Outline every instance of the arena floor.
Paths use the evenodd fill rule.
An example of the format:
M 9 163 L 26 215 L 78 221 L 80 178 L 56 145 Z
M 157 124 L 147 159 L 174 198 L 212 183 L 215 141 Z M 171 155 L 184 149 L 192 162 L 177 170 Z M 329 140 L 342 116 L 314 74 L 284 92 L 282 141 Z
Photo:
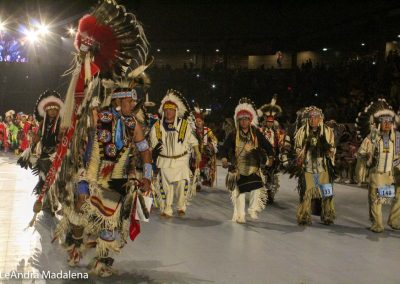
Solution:
M 289 180 L 287 176 L 281 176 L 281 190 L 276 197 L 276 203 L 261 213 L 259 220 L 240 225 L 230 221 L 232 209 L 228 193 L 224 188 L 225 171 L 219 167 L 217 188 L 202 190 L 191 203 L 185 217 L 160 220 L 157 210 L 153 210 L 150 222 L 142 225 L 142 232 L 135 241 L 128 244 L 120 255 L 116 256 L 114 266 L 120 273 L 106 280 L 90 276 L 88 280 L 75 280 L 47 281 L 47 283 L 311 283 L 400 283 L 400 232 L 385 228 L 385 232 L 378 234 L 368 231 L 368 209 L 366 189 L 343 185 L 335 185 L 337 217 L 336 225 L 324 226 L 316 216 L 311 227 L 301 227 L 296 224 L 295 213 L 298 197 L 295 187 L 295 180 Z M 33 214 L 32 209 L 34 198 L 31 193 L 37 179 L 29 171 L 19 168 L 14 157 L 0 154 L 0 188 L 2 205 L 0 209 L 0 273 L 10 272 L 68 271 L 65 254 L 59 246 L 50 244 L 52 231 L 57 221 L 42 212 L 35 228 L 26 228 Z M 74 272 L 85 272 L 92 252 L 84 260 L 81 267 L 73 268 Z M 6 283 L 46 283 L 46 280 L 13 280 Z M 389 206 L 385 206 L 385 219 Z

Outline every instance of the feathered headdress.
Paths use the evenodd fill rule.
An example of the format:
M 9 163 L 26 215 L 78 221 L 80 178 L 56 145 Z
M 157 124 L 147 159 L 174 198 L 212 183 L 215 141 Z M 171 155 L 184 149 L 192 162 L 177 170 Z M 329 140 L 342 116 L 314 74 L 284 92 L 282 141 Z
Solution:
M 203 120 L 204 120 L 204 119 L 208 114 L 209 116 L 209 111 L 205 110 L 200 108 L 198 104 L 197 106 L 194 107 L 194 111 L 193 114 L 195 119 L 199 118 Z
M 115 0 L 101 0 L 91 13 L 82 17 L 79 22 L 78 31 L 75 40 L 75 47 L 85 55 L 84 59 L 77 60 L 72 75 L 71 81 L 67 93 L 65 101 L 65 113 L 62 123 L 62 127 L 70 127 L 74 110 L 82 101 L 91 102 L 93 91 L 97 85 L 97 79 L 100 73 L 110 75 L 115 80 L 128 78 L 133 79 L 144 71 L 150 63 L 148 61 L 149 44 L 144 33 L 142 26 L 137 20 L 135 15 L 127 12 L 124 6 L 117 4 Z M 78 109 L 77 114 L 81 111 Z
M 282 108 L 278 105 L 276 103 L 277 99 L 277 95 L 275 94 L 271 100 L 272 101 L 268 104 L 264 104 L 258 111 L 260 117 L 265 116 L 267 121 L 273 121 L 282 114 Z
M 187 101 L 180 92 L 172 89 L 171 89 L 169 90 L 168 90 L 166 95 L 161 102 L 161 104 L 159 109 L 159 113 L 162 115 L 164 109 L 166 105 L 175 105 L 177 110 L 177 117 L 182 118 L 187 118 L 190 114 L 191 109 L 190 106 Z
M 244 97 L 239 100 L 239 104 L 236 106 L 235 111 L 234 117 L 235 125 L 236 129 L 238 126 L 238 120 L 243 117 L 248 117 L 250 120 L 252 125 L 257 127 L 258 125 L 258 116 L 256 110 L 255 104 L 254 103 L 251 99 Z
M 397 117 L 391 106 L 387 102 L 386 100 L 382 98 L 370 103 L 363 111 L 358 114 L 355 125 L 357 131 L 357 135 L 362 138 L 365 138 L 370 132 L 374 128 L 379 129 L 380 118 L 385 117 L 389 117 L 395 124 Z
M 323 113 L 321 109 L 315 106 L 309 106 L 304 109 L 302 114 L 303 118 L 310 118 L 314 116 L 320 116 L 321 118 L 325 118 L 324 117 Z
M 59 111 L 60 116 L 62 116 L 62 111 L 64 103 L 62 101 L 59 92 L 47 90 L 41 94 L 36 102 L 35 108 L 34 110 L 34 114 L 37 120 L 39 121 L 46 115 L 46 111 L 50 108 L 57 108 Z
M 15 111 L 14 110 L 10 110 L 5 113 L 5 117 L 13 117 L 15 115 Z
M 94 59 L 94 63 L 103 71 L 111 71 L 116 78 L 123 78 L 130 74 L 134 77 L 146 70 L 149 50 L 149 44 L 143 30 L 142 26 L 137 20 L 135 15 L 127 12 L 124 6 L 120 5 L 114 0 L 102 0 L 97 7 L 94 8 L 93 12 L 80 18 L 78 30 L 75 41 L 75 44 L 78 50 L 86 49 L 93 51 Z
M 299 129 L 304 125 L 305 125 L 307 120 L 304 116 L 303 111 L 304 113 L 305 108 L 300 108 L 296 113 L 295 130 L 294 134 L 295 133 L 296 133 L 298 129 Z
M 149 100 L 148 91 L 151 85 L 151 81 L 149 77 L 143 72 L 134 78 L 127 77 L 127 78 L 115 80 L 107 79 L 102 79 L 102 84 L 105 90 L 105 95 L 106 99 L 104 101 L 103 106 L 108 106 L 113 98 L 131 97 L 136 100 L 139 100 L 145 97 L 144 106 L 149 107 L 156 105 Z M 125 96 L 123 92 L 127 94 Z M 119 91 L 120 95 L 117 94 Z

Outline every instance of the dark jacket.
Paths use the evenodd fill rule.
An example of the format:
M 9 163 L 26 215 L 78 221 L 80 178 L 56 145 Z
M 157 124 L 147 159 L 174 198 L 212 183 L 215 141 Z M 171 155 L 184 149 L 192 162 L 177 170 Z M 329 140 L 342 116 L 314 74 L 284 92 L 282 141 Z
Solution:
M 226 158 L 233 164 L 237 163 L 236 162 L 235 152 L 236 144 L 235 146 L 236 140 L 236 136 L 237 130 L 231 132 L 225 140 L 221 150 L 221 156 L 222 158 Z M 274 155 L 273 148 L 272 146 L 262 133 L 255 127 L 251 125 L 253 133 L 255 133 L 258 141 L 258 146 L 257 150 L 261 161 L 263 155 L 272 156 Z

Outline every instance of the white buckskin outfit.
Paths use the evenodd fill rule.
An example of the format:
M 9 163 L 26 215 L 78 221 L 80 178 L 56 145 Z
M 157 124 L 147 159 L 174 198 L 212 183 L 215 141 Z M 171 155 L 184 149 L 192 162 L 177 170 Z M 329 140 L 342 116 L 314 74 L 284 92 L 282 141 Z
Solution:
M 158 193 L 160 205 L 161 217 L 173 217 L 173 205 L 174 195 L 177 196 L 176 208 L 179 216 L 184 215 L 186 211 L 187 199 L 191 178 L 191 172 L 189 162 L 191 151 L 198 153 L 198 141 L 194 134 L 193 120 L 189 117 L 190 113 L 190 109 L 188 104 L 182 95 L 177 90 L 168 90 L 166 95 L 163 99 L 160 106 L 159 111 L 161 119 L 154 124 L 150 132 L 150 145 L 157 154 L 153 154 L 153 158 L 159 171 L 158 179 L 159 187 Z M 176 112 L 174 121 L 169 123 L 165 121 L 164 112 L 166 108 L 175 109 Z

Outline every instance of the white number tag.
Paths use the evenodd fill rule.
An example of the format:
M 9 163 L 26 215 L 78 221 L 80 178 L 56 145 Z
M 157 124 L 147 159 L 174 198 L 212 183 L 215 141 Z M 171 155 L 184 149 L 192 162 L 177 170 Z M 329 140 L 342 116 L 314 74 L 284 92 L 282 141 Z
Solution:
M 378 187 L 378 193 L 379 197 L 392 198 L 395 196 L 395 189 L 394 185 L 384 185 L 386 186 Z
M 320 190 L 323 198 L 329 197 L 333 195 L 333 189 L 332 184 L 324 184 L 320 185 Z

